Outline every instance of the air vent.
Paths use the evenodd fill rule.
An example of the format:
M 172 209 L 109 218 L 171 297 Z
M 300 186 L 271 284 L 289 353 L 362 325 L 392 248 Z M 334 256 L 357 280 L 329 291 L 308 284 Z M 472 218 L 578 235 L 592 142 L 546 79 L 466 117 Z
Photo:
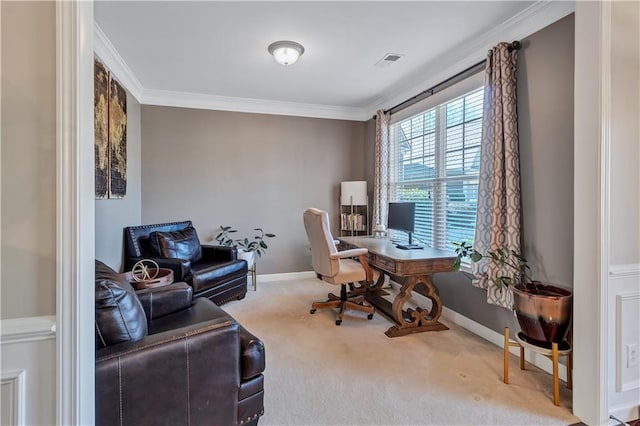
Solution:
M 396 62 L 400 60 L 404 55 L 395 53 L 388 53 L 384 55 L 382 59 L 375 63 L 376 68 L 377 67 L 385 67 L 391 65 Z

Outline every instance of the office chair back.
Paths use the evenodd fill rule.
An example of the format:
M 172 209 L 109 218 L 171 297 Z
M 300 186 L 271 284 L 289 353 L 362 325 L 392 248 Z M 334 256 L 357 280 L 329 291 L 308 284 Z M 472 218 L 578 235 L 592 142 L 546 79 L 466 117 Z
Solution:
M 338 252 L 330 231 L 328 212 L 313 208 L 309 208 L 303 212 L 304 224 L 307 236 L 311 245 L 312 262 L 312 266 L 315 272 L 323 276 L 332 277 L 338 274 L 340 267 L 340 262 L 336 259 L 330 259 L 330 254 Z

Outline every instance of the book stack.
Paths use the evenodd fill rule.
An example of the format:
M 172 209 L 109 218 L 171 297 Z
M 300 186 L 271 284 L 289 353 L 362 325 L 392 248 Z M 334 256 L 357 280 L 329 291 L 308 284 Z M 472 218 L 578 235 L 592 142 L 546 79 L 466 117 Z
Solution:
M 364 215 L 357 213 L 348 214 L 343 212 L 341 215 L 341 229 L 345 231 L 364 231 L 366 226 L 365 221 Z

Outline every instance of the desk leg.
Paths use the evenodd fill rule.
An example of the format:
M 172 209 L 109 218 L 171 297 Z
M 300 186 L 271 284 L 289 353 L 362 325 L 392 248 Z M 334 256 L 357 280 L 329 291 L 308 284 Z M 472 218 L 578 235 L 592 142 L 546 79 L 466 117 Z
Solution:
M 424 276 L 410 277 L 402 287 L 399 293 L 394 299 L 392 305 L 392 317 L 397 324 L 388 329 L 385 334 L 389 337 L 403 336 L 409 334 L 427 331 L 437 331 L 448 330 L 448 327 L 437 321 L 441 317 L 442 305 L 436 288 L 432 283 L 430 275 L 422 275 Z M 403 307 L 411 297 L 414 290 L 432 301 L 432 305 L 431 311 L 421 307 L 404 311 Z

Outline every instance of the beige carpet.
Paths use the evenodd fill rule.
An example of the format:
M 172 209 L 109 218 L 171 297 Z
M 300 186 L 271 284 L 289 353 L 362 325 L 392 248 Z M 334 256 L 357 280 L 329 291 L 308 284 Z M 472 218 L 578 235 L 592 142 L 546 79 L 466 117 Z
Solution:
M 527 371 L 519 371 L 517 358 L 512 355 L 510 385 L 502 383 L 502 349 L 451 323 L 449 331 L 425 333 L 389 339 L 384 333 L 391 323 L 378 314 L 369 322 L 364 314 L 355 312 L 346 316 L 341 326 L 335 326 L 335 312 L 328 310 L 319 311 L 314 315 L 309 314 L 310 302 L 325 299 L 328 292 L 340 289 L 313 279 L 258 283 L 258 292 L 249 291 L 245 300 L 224 304 L 224 309 L 265 342 L 267 358 L 265 377 L 265 414 L 259 423 L 263 425 L 567 425 L 580 421 L 570 411 L 571 393 L 561 385 L 561 407 L 552 405 L 552 376 L 530 365 Z

